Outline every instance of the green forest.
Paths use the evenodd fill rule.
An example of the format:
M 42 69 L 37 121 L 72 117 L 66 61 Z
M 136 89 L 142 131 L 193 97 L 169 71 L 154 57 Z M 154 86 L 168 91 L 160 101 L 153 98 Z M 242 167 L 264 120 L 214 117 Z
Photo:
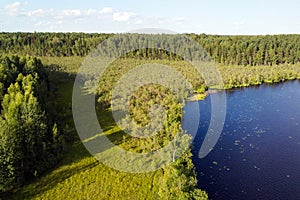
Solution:
M 57 164 L 61 156 L 62 150 L 62 142 L 58 124 L 59 120 L 58 112 L 54 97 L 54 87 L 50 79 L 49 72 L 44 67 L 39 59 L 30 57 L 5 56 L 1 58 L 0 72 L 1 70 L 0 84 L 1 92 L 0 96 L 1 104 L 1 127 L 0 131 L 1 139 L 1 145 L 0 149 L 1 155 L 0 185 L 0 190 L 4 191 L 12 189 L 23 184 L 27 181 L 42 174 Z
M 267 65 L 292 64 L 296 64 L 300 62 L 300 35 L 277 35 L 255 36 L 226 36 L 199 34 L 185 34 L 198 42 L 215 62 L 227 65 L 237 65 L 252 66 Z M 7 53 L 14 54 L 18 54 L 36 56 L 52 56 L 56 57 L 73 56 L 87 56 L 90 51 L 106 39 L 116 34 L 106 34 L 66 33 L 0 33 L 0 52 L 3 54 Z M 167 52 L 163 52 L 159 50 L 144 50 L 132 53 L 129 57 L 152 59 L 183 59 L 179 57 L 173 58 Z M 129 45 L 135 40 L 130 40 L 125 44 Z M 160 38 L 158 35 L 154 37 Z M 142 38 L 138 36 L 136 38 Z
M 72 117 L 72 90 L 75 77 L 80 65 L 90 53 L 98 54 L 92 50 L 111 36 L 119 36 L 114 34 L 60 33 L 0 33 L 0 125 L 0 199 L 147 199 L 208 199 L 209 195 L 197 187 L 196 173 L 193 165 L 191 151 L 184 152 L 182 156 L 174 162 L 154 172 L 132 174 L 112 169 L 99 162 L 87 152 L 77 134 Z M 190 145 L 191 137 L 181 128 L 182 110 L 184 103 L 180 104 L 177 96 L 165 88 L 154 84 L 139 88 L 131 98 L 130 116 L 141 125 L 149 124 L 148 108 L 153 104 L 162 104 L 168 115 L 164 122 L 164 128 L 155 136 L 143 139 L 127 136 L 113 120 L 110 103 L 111 93 L 116 83 L 124 74 L 138 65 L 149 64 L 160 64 L 170 66 L 191 82 L 195 93 L 204 98 L 208 89 L 228 89 L 266 83 L 271 84 L 287 80 L 300 79 L 300 35 L 233 36 L 225 36 L 198 34 L 185 34 L 197 42 L 205 51 L 199 55 L 195 55 L 191 52 L 185 57 L 180 56 L 181 51 L 185 52 L 189 49 L 178 50 L 178 55 L 162 49 L 146 48 L 126 53 L 112 63 L 97 84 L 96 94 L 98 119 L 105 133 L 112 142 L 127 150 L 141 153 L 155 151 L 163 147 L 179 133 L 185 145 Z M 208 84 L 186 60 L 192 60 L 195 56 L 205 60 L 214 61 L 223 81 L 223 86 Z M 119 54 L 113 50 L 128 45 L 143 44 L 144 34 L 125 34 L 114 44 L 106 44 L 108 49 L 112 49 L 112 57 Z M 169 37 L 162 35 L 151 35 L 154 42 L 160 42 L 162 48 Z M 176 49 L 178 41 L 173 41 L 173 46 L 168 46 L 169 49 Z M 191 93 L 185 93 L 183 97 L 188 98 Z

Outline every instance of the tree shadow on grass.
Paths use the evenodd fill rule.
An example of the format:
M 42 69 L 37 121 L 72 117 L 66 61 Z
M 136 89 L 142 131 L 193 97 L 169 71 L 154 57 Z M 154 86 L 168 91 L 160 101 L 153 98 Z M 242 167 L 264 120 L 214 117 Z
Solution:
M 3 194 L 2 199 L 31 199 L 53 188 L 60 183 L 64 181 L 74 175 L 81 172 L 92 168 L 98 165 L 100 163 L 94 159 L 89 161 L 85 163 L 81 163 L 77 164 L 76 163 L 81 161 L 81 160 L 92 156 L 89 153 L 85 148 L 82 143 L 78 142 L 70 147 L 68 151 L 64 156 L 62 160 L 55 169 L 49 172 L 45 175 L 41 177 L 31 181 L 24 188 L 9 193 Z M 1 195 L 0 198 L 1 200 Z
M 113 117 L 112 112 L 104 107 L 100 106 L 97 106 L 97 115 L 99 123 L 104 133 L 108 133 L 109 131 L 109 134 L 106 134 L 106 137 L 115 145 L 120 145 L 123 141 L 124 137 L 129 138 L 131 138 L 131 136 L 127 134 L 119 128 Z M 111 133 L 110 130 L 113 130 Z
M 26 186 L 19 190 L 5 195 L 2 199 L 31 199 L 38 196 L 55 187 L 59 184 L 63 182 L 67 179 L 71 177 L 75 174 L 91 169 L 97 166 L 100 163 L 95 159 L 94 159 L 90 153 L 85 147 L 81 141 L 77 141 L 65 149 L 65 153 L 61 161 L 56 168 L 51 170 L 45 175 L 38 178 L 29 182 Z M 99 122 L 105 131 L 110 131 L 110 134 L 104 135 L 98 137 L 107 137 L 110 141 L 116 145 L 121 144 L 123 140 L 123 136 L 127 134 L 122 131 L 123 130 L 118 129 L 117 124 L 113 120 L 111 113 L 107 110 L 101 113 L 102 116 Z M 109 150 L 110 146 L 103 145 L 99 146 L 95 140 L 95 146 L 98 150 L 102 151 Z M 91 158 L 84 162 L 79 162 L 86 158 Z
M 92 156 L 81 142 L 75 130 L 71 108 L 72 90 L 73 79 L 74 77 L 69 74 L 62 72 L 53 72 L 52 77 L 54 82 L 56 82 L 60 85 L 58 89 L 58 96 L 57 100 L 62 110 L 64 110 L 66 116 L 62 117 L 62 122 L 69 124 L 69 127 L 72 132 L 72 137 L 75 141 L 73 144 L 66 147 L 65 152 L 62 159 L 55 168 L 50 170 L 40 177 L 29 181 L 23 188 L 19 188 L 11 192 L 0 194 L 0 200 L 5 199 L 31 199 L 38 196 L 55 187 L 75 174 L 91 169 L 99 164 L 97 160 L 92 158 Z M 102 107 L 97 110 L 99 122 L 104 132 L 110 131 L 110 134 L 105 135 L 113 144 L 117 145 L 121 144 L 126 133 L 119 129 L 111 113 L 108 109 Z M 79 161 L 90 157 L 91 158 L 83 162 Z M 102 146 L 102 150 L 109 149 Z

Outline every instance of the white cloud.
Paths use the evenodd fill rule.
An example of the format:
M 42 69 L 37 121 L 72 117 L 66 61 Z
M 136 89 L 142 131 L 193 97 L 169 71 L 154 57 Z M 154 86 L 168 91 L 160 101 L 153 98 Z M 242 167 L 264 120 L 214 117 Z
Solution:
M 43 26 L 48 26 L 52 23 L 50 21 L 46 21 L 42 22 L 44 21 L 40 21 L 36 23 L 35 26 L 40 26 L 38 27 Z
M 180 22 L 186 20 L 184 18 L 180 17 L 176 18 L 175 17 L 175 21 Z
M 60 25 L 64 22 L 62 21 L 58 21 L 54 24 L 59 25 Z
M 245 24 L 245 22 L 243 21 L 237 21 L 233 23 L 235 26 L 240 26 Z
M 21 3 L 19 2 L 14 2 L 16 3 L 9 4 L 4 7 L 7 9 L 9 9 L 14 11 L 18 10 L 21 5 Z
M 112 10 L 114 10 L 110 7 L 106 7 L 102 8 L 99 12 L 99 14 L 108 14 L 112 13 Z
M 44 11 L 43 9 L 39 9 L 35 10 L 27 12 L 27 15 L 30 17 L 39 17 L 43 16 L 45 12 Z
M 56 15 L 55 14 L 54 19 L 61 20 L 59 19 L 64 19 L 64 16 L 62 15 Z
M 88 16 L 92 15 L 96 13 L 96 10 L 94 9 L 89 9 L 85 11 L 84 10 L 84 14 Z
M 175 22 L 178 24 L 183 24 L 185 20 L 185 18 L 179 17 L 177 18 L 175 18 Z
M 4 12 L 8 15 L 12 16 L 16 16 L 20 14 L 23 14 L 22 10 L 22 6 L 26 6 L 27 5 L 26 1 L 25 3 L 15 2 L 14 3 L 6 5 L 4 8 Z
M 43 24 L 40 20 L 39 22 L 35 24 L 35 26 L 39 26 Z
M 123 21 L 127 21 L 131 18 L 130 17 L 137 15 L 135 13 L 129 12 L 117 12 L 113 13 L 113 21 L 117 21 L 121 22 Z
M 64 10 L 63 13 L 64 16 L 80 16 L 81 15 L 81 11 L 79 10 Z
M 137 20 L 133 23 L 136 25 L 138 25 L 143 24 L 143 20 L 139 19 L 140 20 Z

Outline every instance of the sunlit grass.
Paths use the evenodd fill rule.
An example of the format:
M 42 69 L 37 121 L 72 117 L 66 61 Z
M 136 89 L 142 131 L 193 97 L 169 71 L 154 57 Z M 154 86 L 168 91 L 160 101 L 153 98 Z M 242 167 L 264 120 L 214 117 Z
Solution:
M 162 177 L 162 169 L 155 172 L 136 174 L 118 171 L 110 168 L 102 164 L 89 154 L 81 142 L 79 141 L 68 147 L 61 162 L 54 170 L 39 178 L 33 181 L 21 189 L 12 196 L 7 198 L 18 199 L 146 199 L 158 199 L 157 193 L 159 185 L 159 181 L 158 179 Z M 58 100 L 62 106 L 69 106 L 72 93 L 72 82 L 67 82 L 59 87 L 60 98 Z M 104 134 L 111 135 L 113 131 L 118 130 L 118 127 L 110 127 L 105 130 Z M 101 124 L 108 124 L 109 120 L 105 115 L 101 115 Z
M 156 179 L 163 172 L 160 170 L 155 172 L 149 173 L 134 174 L 130 173 L 122 172 L 107 167 L 100 163 L 87 152 L 81 143 L 76 143 L 69 149 L 62 162 L 59 167 L 41 178 L 26 186 L 14 195 L 12 199 L 146 199 L 156 199 L 158 198 L 155 193 L 159 184 Z

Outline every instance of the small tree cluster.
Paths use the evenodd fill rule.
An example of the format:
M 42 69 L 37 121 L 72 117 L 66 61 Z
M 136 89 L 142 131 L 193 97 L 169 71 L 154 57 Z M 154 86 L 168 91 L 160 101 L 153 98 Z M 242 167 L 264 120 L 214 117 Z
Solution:
M 15 188 L 31 178 L 40 175 L 56 163 L 59 157 L 58 131 L 53 119 L 44 109 L 50 106 L 42 104 L 47 102 L 47 96 L 49 96 L 49 92 L 46 87 L 40 86 L 47 83 L 47 76 L 40 61 L 35 58 L 25 57 L 21 58 L 14 56 L 12 58 L 6 57 L 2 58 L 0 68 L 1 98 L 1 102 L 0 129 L 0 191 L 6 191 Z M 44 81 L 39 77 L 45 77 Z

